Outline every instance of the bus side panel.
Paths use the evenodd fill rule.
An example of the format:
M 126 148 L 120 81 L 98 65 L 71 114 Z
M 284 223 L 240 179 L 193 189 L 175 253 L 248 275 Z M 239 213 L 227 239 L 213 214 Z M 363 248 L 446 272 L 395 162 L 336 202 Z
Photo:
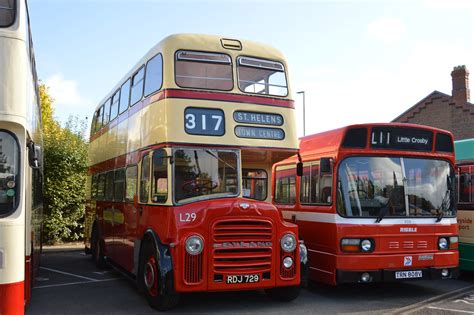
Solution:
M 3 303 L 0 303 L 0 314 L 5 315 L 15 315 L 24 313 L 24 282 L 23 281 L 14 283 L 6 284 L 0 284 L 0 300 Z M 9 301 L 5 304 L 3 301 Z
M 459 232 L 459 243 L 460 265 L 460 269 L 474 271 L 474 214 L 474 210 L 463 210 L 462 207 L 466 205 L 459 204 L 458 216 Z
M 337 242 L 337 229 L 335 224 L 322 222 L 313 222 L 296 220 L 299 227 L 299 232 L 307 247 L 308 251 L 308 260 L 310 263 L 310 271 L 309 275 L 311 280 L 316 281 L 334 284 L 336 283 L 336 277 L 335 270 L 336 262 L 335 249 L 338 247 Z

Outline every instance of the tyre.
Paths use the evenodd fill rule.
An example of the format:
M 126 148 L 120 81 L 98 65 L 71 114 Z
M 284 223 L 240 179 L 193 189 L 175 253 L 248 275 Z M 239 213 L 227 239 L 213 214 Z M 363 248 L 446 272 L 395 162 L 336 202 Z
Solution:
M 106 264 L 105 257 L 103 253 L 103 247 L 98 234 L 97 229 L 94 229 L 92 234 L 91 241 L 91 245 L 92 259 L 95 263 L 98 269 L 104 269 L 106 268 Z
M 300 284 L 298 286 L 276 287 L 277 288 L 266 289 L 265 292 L 269 297 L 275 300 L 283 302 L 289 302 L 297 298 L 299 295 L 301 288 Z
M 146 241 L 141 251 L 140 258 L 140 262 L 138 274 L 138 284 L 140 289 L 145 295 L 150 306 L 155 309 L 161 311 L 169 310 L 177 305 L 179 298 L 179 294 L 175 293 L 167 293 L 173 291 L 170 283 L 165 284 L 165 292 L 160 292 L 161 291 L 162 284 L 160 284 L 161 279 L 156 246 L 150 241 Z

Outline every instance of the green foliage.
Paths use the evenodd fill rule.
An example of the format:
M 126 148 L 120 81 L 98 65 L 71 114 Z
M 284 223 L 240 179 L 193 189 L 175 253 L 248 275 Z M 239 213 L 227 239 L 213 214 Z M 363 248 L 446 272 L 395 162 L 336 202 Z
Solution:
M 44 204 L 45 208 L 44 233 L 44 238 L 47 243 L 53 243 L 78 240 L 83 237 L 83 232 L 85 193 L 85 186 L 87 170 L 87 143 L 84 137 L 87 124 L 76 117 L 70 117 L 67 123 L 62 127 L 54 118 L 53 101 L 49 95 L 46 87 L 42 84 L 40 90 L 41 95 L 44 139 Z

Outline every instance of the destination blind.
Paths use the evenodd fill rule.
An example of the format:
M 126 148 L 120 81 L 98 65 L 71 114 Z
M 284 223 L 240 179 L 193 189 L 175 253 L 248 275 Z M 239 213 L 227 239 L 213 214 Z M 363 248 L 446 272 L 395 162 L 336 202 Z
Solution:
M 433 133 L 430 131 L 411 128 L 389 127 L 373 127 L 370 138 L 370 144 L 372 148 L 384 149 L 403 150 L 426 151 L 431 151 L 433 143 Z

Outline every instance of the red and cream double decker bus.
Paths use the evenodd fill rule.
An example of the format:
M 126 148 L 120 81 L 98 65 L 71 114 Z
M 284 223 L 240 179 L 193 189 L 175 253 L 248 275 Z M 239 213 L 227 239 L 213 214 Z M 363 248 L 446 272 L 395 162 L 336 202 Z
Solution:
M 297 140 L 294 122 L 294 107 L 288 83 L 287 66 L 284 57 L 274 48 L 257 43 L 204 35 L 181 34 L 168 37 L 152 48 L 97 106 L 91 128 L 89 194 L 87 209 L 86 243 L 99 267 L 106 261 L 120 268 L 136 280 L 152 307 L 163 310 L 175 306 L 181 292 L 263 289 L 273 297 L 288 301 L 297 297 L 300 283 L 300 256 L 305 258 L 305 246 L 298 241 L 297 226 L 283 221 L 277 209 L 272 204 L 268 190 L 272 164 L 297 153 Z
M 35 269 L 38 265 L 41 236 L 42 202 L 42 179 L 41 160 L 39 152 L 42 144 L 41 123 L 36 70 L 26 0 L 0 0 L 0 314 L 23 314 L 25 305 L 29 300 Z
M 456 220 L 455 195 L 454 153 L 453 138 L 449 132 L 423 126 L 404 124 L 364 124 L 350 126 L 301 138 L 299 155 L 278 163 L 274 167 L 274 202 L 282 212 L 285 219 L 298 224 L 300 234 L 308 248 L 309 278 L 316 281 L 332 284 L 417 279 L 454 278 L 458 272 L 458 228 Z

